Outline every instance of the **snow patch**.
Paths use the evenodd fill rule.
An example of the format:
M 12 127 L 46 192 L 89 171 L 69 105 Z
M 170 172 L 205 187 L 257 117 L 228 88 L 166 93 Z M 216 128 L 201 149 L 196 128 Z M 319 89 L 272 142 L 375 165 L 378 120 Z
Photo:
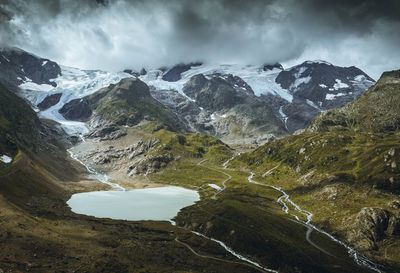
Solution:
M 296 78 L 300 78 L 303 73 L 307 70 L 307 67 L 300 67 L 299 69 L 298 67 L 298 72 L 293 76 Z
M 279 110 L 279 114 L 280 114 L 282 118 L 287 118 L 287 116 L 283 111 L 283 106 L 280 106 Z
M 337 98 L 338 97 L 344 96 L 347 94 L 343 93 L 339 93 L 337 94 L 326 94 L 326 98 L 324 99 L 329 100 L 333 100 Z
M 48 62 L 46 59 L 44 62 L 43 60 L 42 66 L 45 66 Z
M 324 84 L 320 84 L 318 85 L 322 88 L 326 88 L 328 87 Z
M 1 161 L 7 164 L 12 162 L 12 158 L 6 155 L 2 155 L 1 157 L 0 155 L 0 161 Z
M 297 78 L 294 83 L 290 86 L 290 89 L 294 91 L 294 92 L 298 91 L 296 90 L 300 85 L 309 83 L 311 79 L 311 76 L 306 76 L 308 77 Z
M 363 75 L 359 75 L 355 77 L 354 76 L 354 80 L 359 82 L 362 81 L 366 80 L 366 77 Z
M 39 91 L 44 92 L 48 92 L 55 88 L 54 87 L 50 85 L 46 84 L 37 84 L 33 82 L 29 81 L 24 83 L 23 83 L 19 85 L 19 88 L 23 89 Z
M 339 79 L 334 80 L 336 81 L 336 82 L 333 87 L 336 90 L 346 88 L 350 87 L 349 86 L 348 84 L 344 83 Z
M 314 108 L 319 109 L 318 105 L 315 104 L 315 103 L 308 99 L 306 99 L 306 103 L 310 106 Z
M 221 190 L 222 188 L 215 184 L 208 184 L 208 187 L 209 185 L 212 189 L 213 188 L 217 190 Z

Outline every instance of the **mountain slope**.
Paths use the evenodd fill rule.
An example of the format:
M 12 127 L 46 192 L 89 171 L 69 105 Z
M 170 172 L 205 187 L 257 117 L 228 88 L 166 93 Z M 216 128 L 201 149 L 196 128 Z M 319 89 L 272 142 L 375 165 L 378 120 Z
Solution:
M 61 202 L 68 195 L 62 185 L 64 181 L 73 181 L 79 177 L 79 173 L 73 164 L 68 161 L 68 156 L 64 146 L 70 141 L 59 131 L 55 129 L 53 124 L 40 121 L 30 106 L 25 101 L 9 90 L 0 84 L 0 156 L 6 156 L 11 160 L 7 161 L 0 161 L 0 192 L 2 196 L 22 207 L 26 207 L 28 203 L 45 194 L 52 193 L 47 197 L 51 199 L 54 198 Z M 45 196 L 42 201 L 48 199 Z
M 309 61 L 285 70 L 280 64 L 266 65 L 262 67 L 234 65 L 215 65 L 203 64 L 195 66 L 188 65 L 184 66 L 180 65 L 169 70 L 181 72 L 175 75 L 174 81 L 164 80 L 165 70 L 149 70 L 146 75 L 141 75 L 140 78 L 157 91 L 175 90 L 185 97 L 186 95 L 183 91 L 184 87 L 195 76 L 201 74 L 210 79 L 218 75 L 226 77 L 230 75 L 241 78 L 252 90 L 255 96 L 263 100 L 267 107 L 271 108 L 274 115 L 282 120 L 286 128 L 279 133 L 292 132 L 305 128 L 317 114 L 328 109 L 339 107 L 361 95 L 364 91 L 374 83 L 373 79 L 356 67 L 339 67 L 323 61 Z M 209 120 L 214 112 L 203 113 L 202 122 Z M 180 67 L 185 67 L 182 73 Z M 163 98 L 167 103 L 169 99 Z M 246 95 L 245 88 L 243 94 Z M 165 95 L 158 96 L 165 97 Z
M 185 129 L 185 125 L 167 108 L 152 97 L 147 85 L 138 79 L 134 78 L 126 78 L 117 83 L 101 89 L 89 96 L 73 100 L 65 104 L 59 111 L 67 119 L 84 121 L 90 119 L 90 123 L 95 127 L 108 125 L 131 126 L 136 125 L 145 119 L 151 121 L 155 121 L 167 126 L 170 130 L 181 131 Z
M 57 84 L 53 81 L 61 74 L 61 69 L 58 64 L 48 59 L 38 57 L 17 48 L 6 48 L 0 50 L 0 82 L 2 83 L 10 89 L 16 91 L 21 84 L 23 88 L 34 88 L 38 85 L 44 84 L 53 86 L 54 88 Z
M 287 134 L 285 127 L 281 120 L 275 116 L 271 108 L 255 95 L 250 86 L 238 76 L 216 74 L 208 79 L 203 75 L 199 74 L 191 78 L 183 87 L 183 92 L 188 96 L 195 101 L 198 106 L 211 114 L 211 120 L 209 124 L 214 130 L 216 136 L 234 142 L 234 141 L 248 143 L 255 140 L 262 141 L 262 139 L 267 140 L 272 136 L 279 136 Z
M 141 73 L 135 73 L 131 70 L 125 70 L 131 74 L 122 72 L 114 73 L 96 70 L 83 70 L 62 66 L 43 58 L 38 57 L 18 49 L 3 49 L 1 53 L 0 70 L 3 71 L 0 81 L 12 88 L 38 108 L 40 117 L 57 121 L 64 130 L 73 135 L 88 133 L 87 123 L 69 120 L 87 119 L 91 112 L 81 106 L 82 113 L 76 113 L 77 117 L 70 116 L 68 121 L 58 112 L 62 107 L 73 100 L 81 99 L 111 84 L 117 84 L 122 78 L 137 76 L 150 87 L 153 96 L 180 117 L 183 122 L 195 132 L 204 133 L 223 138 L 223 141 L 261 144 L 277 136 L 290 134 L 299 129 L 304 129 L 317 114 L 328 109 L 339 107 L 358 96 L 368 87 L 373 84 L 373 80 L 360 70 L 354 67 L 344 68 L 320 61 L 309 61 L 294 67 L 284 70 L 280 64 L 259 66 L 244 65 L 180 64 L 170 68 L 152 69 L 142 69 Z M 230 101 L 230 105 L 225 105 L 223 111 L 212 108 L 204 109 L 206 97 L 200 102 L 188 97 L 183 91 L 184 86 L 195 76 L 201 74 L 208 80 L 224 77 L 227 82 L 237 89 Z M 253 92 L 247 92 L 245 88 L 241 90 L 239 86 L 235 87 L 229 79 L 229 75 L 240 78 Z M 260 122 L 253 118 L 258 115 L 262 116 Z M 234 103 L 239 97 L 243 98 Z M 207 104 L 215 103 L 210 100 Z M 224 119 L 226 113 L 229 117 Z M 219 84 L 225 85 L 220 80 Z M 224 96 L 224 101 L 229 97 Z
M 300 134 L 284 138 L 265 145 L 250 153 L 241 156 L 234 164 L 239 167 L 246 165 L 258 173 L 257 181 L 281 187 L 290 194 L 291 198 L 313 213 L 313 218 L 316 224 L 338 236 L 366 254 L 388 265 L 393 266 L 392 270 L 400 270 L 399 257 L 400 242 L 397 236 L 400 232 L 400 200 L 398 196 L 400 190 L 399 147 L 400 143 L 398 125 L 400 91 L 399 78 L 399 71 L 385 72 L 379 81 L 359 98 L 339 109 L 328 111 L 315 118 L 307 130 Z
M 357 100 L 348 104 L 344 107 L 336 110 L 329 111 L 321 115 L 313 121 L 309 127 L 309 130 L 321 132 L 335 130 L 353 130 L 359 132 L 383 132 L 381 133 L 396 131 L 400 128 L 400 98 L 399 94 L 400 86 L 400 71 L 385 72 L 376 84 L 366 92 Z
M 5 154 L 6 152 L 13 153 L 17 150 L 17 144 L 29 146 L 34 146 L 35 142 L 39 136 L 39 129 L 41 124 L 34 111 L 28 106 L 24 100 L 16 95 L 0 83 L 0 154 Z

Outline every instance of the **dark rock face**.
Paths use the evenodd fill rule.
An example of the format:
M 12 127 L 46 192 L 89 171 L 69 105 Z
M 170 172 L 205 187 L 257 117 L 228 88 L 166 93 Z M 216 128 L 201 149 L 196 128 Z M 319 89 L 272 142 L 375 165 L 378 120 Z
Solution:
M 376 208 L 363 208 L 359 213 L 356 218 L 356 222 L 359 228 L 365 232 L 369 238 L 375 242 L 380 241 L 384 235 L 384 231 L 388 228 L 389 213 L 384 210 Z
M 354 67 L 340 67 L 321 61 L 314 62 L 308 61 L 299 65 L 283 71 L 278 74 L 275 81 L 292 94 L 293 98 L 292 102 L 282 100 L 278 100 L 272 95 L 266 95 L 262 97 L 268 104 L 272 106 L 277 116 L 281 116 L 284 121 L 289 132 L 292 133 L 307 126 L 315 116 L 324 111 L 334 108 L 338 108 L 359 97 L 363 92 L 374 84 L 374 80 L 358 68 Z
M 371 250 L 377 248 L 376 243 L 382 240 L 385 236 L 385 232 L 388 228 L 389 221 L 390 215 L 388 211 L 378 208 L 371 208 L 367 207 L 362 209 L 357 215 L 355 219 L 354 226 L 353 230 L 348 234 L 348 240 L 355 245 L 358 249 L 363 250 Z
M 389 235 L 400 235 L 400 213 L 398 213 L 396 214 L 391 216 L 389 222 L 387 232 L 388 230 Z
M 265 101 L 255 95 L 250 86 L 238 76 L 234 76 L 230 74 L 224 75 L 216 73 L 210 76 L 210 80 L 201 74 L 193 76 L 183 87 L 183 92 L 196 102 L 189 101 L 186 97 L 186 106 L 175 110 L 180 111 L 189 123 L 197 131 L 210 134 L 219 137 L 226 137 L 225 141 L 234 141 L 238 140 L 248 143 L 253 143 L 254 141 L 271 139 L 271 133 L 277 136 L 288 133 L 280 119 L 274 115 L 273 110 Z M 200 112 L 195 116 L 193 113 Z M 187 110 L 187 112 L 181 112 Z
M 147 73 L 146 69 L 142 68 L 139 73 L 140 73 L 141 76 L 148 74 Z
M 13 48 L 11 49 L 5 49 L 0 52 L 0 80 L 4 85 L 13 90 L 16 90 L 19 85 L 26 81 L 32 80 L 31 81 L 37 84 L 48 84 L 56 87 L 56 83 L 50 80 L 57 78 L 61 73 L 61 68 L 55 62 L 35 56 L 17 48 Z
M 100 141 L 111 140 L 115 140 L 122 137 L 127 135 L 127 134 L 126 130 L 118 128 L 117 126 L 109 126 L 107 127 L 97 128 L 86 135 L 86 137 L 91 138 L 100 138 Z
M 320 113 L 320 111 L 301 100 L 294 99 L 292 103 L 288 105 L 283 107 L 282 110 L 288 117 L 286 121 L 286 125 L 290 132 L 296 131 L 300 129 L 304 129 L 314 117 Z
M 132 70 L 133 69 L 126 69 L 122 71 L 125 73 L 127 73 L 133 76 L 138 77 L 140 76 L 140 73 L 137 72 Z
M 0 153 L 1 155 L 14 153 L 20 145 L 25 145 L 34 148 L 40 137 L 39 132 L 43 127 L 35 112 L 33 110 L 24 100 L 0 84 Z
M 283 88 L 288 90 L 297 97 L 311 101 L 320 108 L 326 110 L 326 109 L 337 108 L 359 97 L 363 91 L 374 83 L 374 80 L 362 71 L 354 66 L 350 67 L 340 67 L 332 65 L 328 63 L 320 62 L 305 62 L 302 64 L 294 67 L 288 70 L 283 71 L 277 76 L 276 80 Z M 361 80 L 370 82 L 369 86 L 365 86 L 361 84 Z
M 182 73 L 191 69 L 191 67 L 198 66 L 202 65 L 200 64 L 202 63 L 192 63 L 188 64 L 179 64 L 175 66 L 166 72 L 162 77 L 163 80 L 171 82 L 175 82 L 180 80 L 181 78 L 181 73 Z
M 284 70 L 283 66 L 279 63 L 274 63 L 276 64 L 265 64 L 263 67 L 263 71 L 269 71 L 275 69 Z
M 254 94 L 250 86 L 239 77 L 230 75 L 221 75 L 217 74 L 209 80 L 207 80 L 202 73 L 191 78 L 191 80 L 184 86 L 183 91 L 184 93 L 195 100 L 202 107 L 211 111 L 217 111 L 230 108 L 238 104 L 244 103 L 247 94 Z
M 131 69 L 126 69 L 122 71 L 136 77 L 142 76 L 147 74 L 147 73 L 146 69 L 143 68 L 138 72 Z
M 55 105 L 59 102 L 62 95 L 61 93 L 55 93 L 57 94 L 53 94 L 46 97 L 43 101 L 38 104 L 38 108 L 42 111 L 47 109 Z
M 64 105 L 59 111 L 64 117 L 65 118 L 69 120 L 74 120 L 85 121 L 89 119 L 92 114 L 92 111 L 90 106 L 89 101 L 86 97 L 81 99 L 76 99 L 72 100 Z

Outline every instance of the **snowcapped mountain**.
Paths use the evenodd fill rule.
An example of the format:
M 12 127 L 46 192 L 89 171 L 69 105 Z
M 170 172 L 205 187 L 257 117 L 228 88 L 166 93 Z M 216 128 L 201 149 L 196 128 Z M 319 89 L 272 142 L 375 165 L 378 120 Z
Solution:
M 228 142 L 262 143 L 276 136 L 282 136 L 303 128 L 319 113 L 328 109 L 339 107 L 361 95 L 363 91 L 375 82 L 362 71 L 355 67 L 343 68 L 321 61 L 309 61 L 285 70 L 280 64 L 265 65 L 260 67 L 251 65 L 217 65 L 197 63 L 187 64 L 180 64 L 170 68 L 152 69 L 143 69 L 139 72 L 128 69 L 123 72 L 108 72 L 97 70 L 83 70 L 59 65 L 47 59 L 41 58 L 18 49 L 3 49 L 0 54 L 0 81 L 8 87 L 27 99 L 38 113 L 39 117 L 58 121 L 68 134 L 80 134 L 88 132 L 88 124 L 79 120 L 67 120 L 60 112 L 64 105 L 73 100 L 81 99 L 94 93 L 101 88 L 120 82 L 123 78 L 136 77 L 150 86 L 151 95 L 175 113 L 193 131 L 215 135 Z
M 88 132 L 87 125 L 82 122 L 67 120 L 58 112 L 65 104 L 74 99 L 82 98 L 93 93 L 101 88 L 114 83 L 118 83 L 121 79 L 132 76 L 124 72 L 118 73 L 112 73 L 96 70 L 84 70 L 63 66 L 44 58 L 38 57 L 19 49 L 13 48 L 0 50 L 0 73 L 0 81 L 10 89 L 16 91 L 30 102 L 38 114 L 40 118 L 54 120 L 60 123 L 63 129 L 70 134 L 78 134 Z
M 281 120 L 285 127 L 280 134 L 291 133 L 297 130 L 305 128 L 310 121 L 319 113 L 326 110 L 339 107 L 357 98 L 367 89 L 374 84 L 374 80 L 358 68 L 354 67 L 343 67 L 335 66 L 327 62 L 319 61 L 308 61 L 285 70 L 280 64 L 266 65 L 262 67 L 247 65 L 219 65 L 199 64 L 179 65 L 168 70 L 149 70 L 147 74 L 138 76 L 156 91 L 175 90 L 188 100 L 186 104 L 194 100 L 184 92 L 184 87 L 195 75 L 202 74 L 209 80 L 217 76 L 225 76 L 232 75 L 238 77 L 244 81 L 251 90 L 250 94 L 246 88 L 240 88 L 245 95 L 247 91 L 248 96 L 255 96 L 264 101 L 265 104 L 271 108 L 275 116 Z M 204 109 L 200 109 L 197 119 L 192 114 L 189 120 L 196 120 L 194 127 L 210 128 L 210 126 L 219 127 L 217 123 L 222 118 L 227 117 L 228 109 L 224 111 L 204 113 Z M 153 94 L 171 106 L 171 96 Z M 165 75 L 171 74 L 173 71 L 173 80 L 166 80 Z M 214 130 L 215 135 L 223 138 L 224 132 L 220 134 Z M 179 115 L 186 114 L 181 111 L 177 111 Z M 273 132 L 265 131 L 266 135 Z M 241 125 L 246 129 L 246 124 Z M 199 122 L 204 126 L 199 126 Z M 186 100 L 184 98 L 178 100 Z

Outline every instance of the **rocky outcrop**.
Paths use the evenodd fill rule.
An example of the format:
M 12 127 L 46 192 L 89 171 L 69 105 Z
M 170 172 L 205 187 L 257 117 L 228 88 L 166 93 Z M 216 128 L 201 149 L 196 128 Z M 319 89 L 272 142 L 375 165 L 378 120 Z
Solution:
M 252 88 L 239 77 L 231 75 L 222 75 L 216 74 L 209 80 L 206 79 L 204 75 L 200 74 L 191 78 L 189 82 L 184 85 L 183 92 L 193 99 L 202 107 L 211 111 L 217 111 L 229 109 L 236 105 L 245 103 L 246 98 L 246 94 L 254 94 Z
M 270 105 L 275 105 L 274 109 L 275 113 L 279 113 L 286 124 L 287 129 L 292 133 L 307 126 L 315 116 L 324 111 L 340 107 L 353 100 L 361 96 L 365 90 L 373 85 L 375 81 L 362 71 L 355 67 L 339 67 L 323 61 L 308 61 L 288 69 L 284 70 L 278 74 L 275 80 L 282 88 L 287 90 L 291 93 L 293 97 L 292 101 L 281 100 L 277 102 L 274 95 L 265 95 L 264 100 Z
M 40 110 L 43 111 L 55 105 L 59 102 L 62 95 L 61 93 L 57 93 L 55 94 L 54 94 L 46 96 L 44 100 L 37 105 Z
M 397 213 L 392 215 L 389 220 L 387 231 L 389 235 L 400 235 L 400 214 L 398 211 Z
M 53 80 L 61 74 L 61 69 L 58 64 L 50 60 L 38 57 L 17 48 L 8 48 L 0 50 L 0 82 L 10 89 L 16 91 L 19 85 L 25 82 L 32 82 L 38 84 L 46 84 L 56 86 L 56 84 Z
M 382 240 L 385 236 L 385 232 L 388 228 L 389 221 L 390 215 L 388 211 L 378 208 L 363 208 L 357 215 L 354 222 L 354 227 L 348 234 L 348 240 L 353 244 L 360 250 L 369 250 L 376 249 L 377 247 L 376 243 Z
M 64 117 L 65 119 L 69 120 L 86 121 L 91 117 L 92 113 L 89 100 L 87 98 L 83 98 L 81 99 L 76 99 L 72 100 L 64 105 L 59 111 Z
M 119 138 L 127 135 L 127 131 L 116 126 L 109 126 L 107 127 L 97 128 L 95 129 L 85 136 L 89 138 L 99 138 L 101 142 L 102 141 L 111 140 L 115 140 Z
M 263 67 L 263 71 L 270 71 L 276 69 L 280 70 L 284 70 L 283 66 L 279 63 L 274 63 L 276 64 L 264 64 Z
M 168 163 L 172 161 L 174 158 L 172 153 L 165 153 L 167 154 L 157 155 L 152 155 L 148 156 L 142 160 L 139 161 L 130 166 L 128 170 L 129 176 L 147 174 L 158 172 L 161 169 L 166 167 Z
M 137 143 L 131 146 L 129 149 L 130 154 L 129 155 L 129 159 L 131 160 L 140 155 L 142 155 L 147 152 L 160 143 L 160 140 L 155 138 L 152 138 L 146 141 L 142 140 L 141 140 Z
M 222 75 L 217 73 L 212 75 L 209 79 L 201 74 L 193 76 L 184 86 L 183 91 L 187 96 L 193 99 L 195 103 L 185 98 L 190 109 L 200 113 L 195 115 L 188 112 L 183 116 L 196 131 L 213 135 L 220 138 L 229 143 L 265 143 L 265 142 L 287 133 L 285 126 L 279 118 L 273 113 L 273 109 L 266 104 L 262 99 L 254 95 L 252 88 L 240 77 L 231 75 Z
M 180 80 L 181 78 L 181 73 L 182 73 L 191 69 L 192 67 L 199 66 L 202 64 L 200 63 L 191 63 L 189 64 L 180 64 L 176 65 L 167 71 L 162 77 L 163 80 L 171 82 L 175 82 Z
M 374 83 L 374 80 L 362 71 L 354 66 L 350 67 L 339 67 L 323 61 L 308 61 L 284 71 L 277 76 L 276 80 L 283 88 L 288 90 L 297 97 L 305 99 L 310 101 L 322 109 L 328 109 L 337 108 L 358 97 L 369 87 Z

